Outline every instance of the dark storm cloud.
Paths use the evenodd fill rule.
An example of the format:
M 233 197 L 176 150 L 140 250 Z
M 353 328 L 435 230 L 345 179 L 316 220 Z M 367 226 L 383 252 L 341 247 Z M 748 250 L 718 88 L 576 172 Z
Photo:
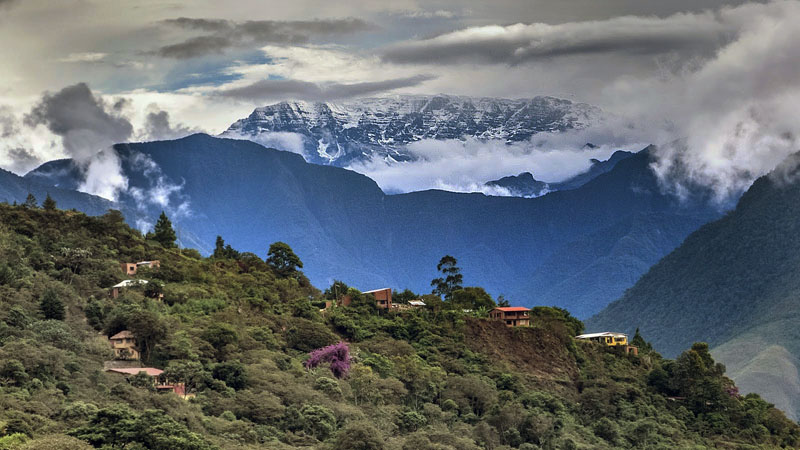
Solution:
M 133 127 L 127 119 L 119 114 L 126 104 L 124 100 L 109 104 L 94 95 L 84 82 L 64 88 L 57 93 L 45 93 L 42 98 L 24 118 L 24 123 L 28 126 L 44 125 L 53 133 L 62 137 L 65 150 L 79 161 L 84 161 L 93 156 L 97 151 L 119 142 L 124 142 L 132 135 Z
M 17 119 L 13 115 L 10 107 L 0 106 L 0 137 L 4 138 L 8 138 L 18 133 Z
M 246 86 L 224 90 L 218 93 L 219 96 L 241 100 L 251 100 L 257 102 L 277 98 L 289 98 L 301 100 L 320 101 L 359 97 L 397 89 L 415 86 L 436 77 L 428 75 L 419 75 L 410 77 L 398 78 L 380 81 L 347 84 L 339 83 L 320 84 L 297 80 L 262 80 Z
M 14 147 L 7 150 L 7 155 L 11 163 L 6 167 L 11 171 L 17 173 L 24 173 L 42 163 L 42 160 L 30 150 L 20 147 Z
M 155 53 L 162 57 L 184 59 L 223 52 L 234 47 L 253 46 L 272 44 L 282 44 L 293 45 L 306 43 L 317 37 L 341 35 L 367 30 L 374 27 L 369 23 L 357 18 L 299 21 L 256 21 L 236 22 L 224 20 L 184 18 L 165 20 L 166 25 L 193 31 L 208 33 L 190 38 L 182 42 L 161 47 Z
M 198 36 L 177 44 L 169 45 L 161 47 L 157 52 L 159 56 L 168 58 L 185 59 L 223 52 L 234 45 L 233 41 L 225 37 L 217 36 Z
M 389 47 L 383 53 L 383 58 L 389 62 L 443 64 L 467 62 L 482 62 L 508 64 L 517 64 L 538 60 L 563 56 L 616 53 L 642 55 L 655 55 L 675 51 L 680 52 L 709 54 L 730 38 L 730 30 L 711 13 L 695 14 L 676 14 L 666 18 L 626 16 L 599 21 L 571 22 L 553 25 L 543 23 L 485 26 L 468 28 L 425 39 L 403 42 Z
M 144 132 L 147 139 L 152 140 L 165 140 L 176 139 L 200 131 L 191 128 L 179 123 L 173 126 L 171 123 L 169 113 L 162 110 L 155 110 L 148 112 L 145 121 Z

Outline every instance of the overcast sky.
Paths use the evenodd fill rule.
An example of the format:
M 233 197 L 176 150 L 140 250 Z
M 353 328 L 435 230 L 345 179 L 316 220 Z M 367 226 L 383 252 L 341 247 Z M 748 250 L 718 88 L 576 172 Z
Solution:
M 0 0 L 0 166 L 21 173 L 42 161 L 74 154 L 83 141 L 105 146 L 108 141 L 174 137 L 197 130 L 219 133 L 257 106 L 289 98 L 325 100 L 398 93 L 439 93 L 517 98 L 550 95 L 593 104 L 615 113 L 641 120 L 648 142 L 687 138 L 691 149 L 670 148 L 659 168 L 664 174 L 679 169 L 698 179 L 725 185 L 730 190 L 768 169 L 796 145 L 797 131 L 792 124 L 773 124 L 773 113 L 794 110 L 786 99 L 796 100 L 800 8 L 797 1 L 755 2 L 708 0 L 567 0 L 367 1 L 333 2 L 326 0 L 266 1 L 190 1 Z M 76 126 L 71 101 L 88 117 Z M 735 130 L 749 129 L 744 137 Z

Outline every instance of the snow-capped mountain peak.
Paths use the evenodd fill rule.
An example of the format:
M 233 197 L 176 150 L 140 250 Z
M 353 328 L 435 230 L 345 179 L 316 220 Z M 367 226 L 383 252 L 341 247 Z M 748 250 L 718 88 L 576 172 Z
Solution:
M 345 166 L 360 160 L 378 158 L 400 161 L 414 159 L 404 146 L 423 139 L 455 139 L 474 138 L 483 140 L 498 139 L 509 143 L 527 140 L 539 132 L 554 132 L 584 128 L 603 114 L 600 109 L 587 104 L 543 96 L 525 99 L 480 98 L 444 95 L 396 95 L 335 103 L 327 102 L 287 101 L 257 108 L 249 116 L 234 123 L 222 135 L 228 137 L 239 137 L 274 146 L 276 136 L 283 137 L 290 133 L 300 137 L 302 149 L 297 148 L 309 162 Z

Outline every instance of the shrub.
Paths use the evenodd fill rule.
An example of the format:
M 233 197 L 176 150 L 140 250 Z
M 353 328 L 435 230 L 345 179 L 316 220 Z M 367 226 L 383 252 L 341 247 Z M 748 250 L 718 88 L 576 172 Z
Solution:
M 288 331 L 286 335 L 286 341 L 288 346 L 295 349 L 307 352 L 336 343 L 340 339 L 323 325 L 301 318 L 294 318 L 293 325 Z
M 333 399 L 342 399 L 342 392 L 340 387 L 337 381 L 331 378 L 323 377 L 319 377 L 315 382 L 314 388 L 324 393 L 329 397 Z
M 383 450 L 385 445 L 380 432 L 371 424 L 363 422 L 356 422 L 348 425 L 338 433 L 334 446 L 334 450 Z
M 401 413 L 399 418 L 399 422 L 398 424 L 401 430 L 408 432 L 412 432 L 417 430 L 427 424 L 427 419 L 424 415 L 412 410 L 408 410 Z

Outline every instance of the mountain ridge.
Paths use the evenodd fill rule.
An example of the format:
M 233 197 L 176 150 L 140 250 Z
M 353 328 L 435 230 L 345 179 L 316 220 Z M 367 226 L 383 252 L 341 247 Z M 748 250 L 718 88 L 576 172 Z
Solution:
M 414 156 L 403 147 L 423 139 L 461 139 L 468 137 L 479 139 L 498 139 L 508 143 L 523 141 L 538 133 L 584 128 L 602 116 L 601 110 L 588 104 L 542 96 L 525 99 L 482 98 L 441 95 L 400 95 L 376 98 L 367 98 L 339 103 L 325 102 L 286 101 L 257 108 L 246 118 L 236 121 L 219 136 L 243 138 L 266 144 L 275 143 L 273 133 L 292 133 L 302 138 L 302 144 L 294 143 L 295 151 L 301 152 L 308 162 L 344 167 L 354 162 L 380 158 L 390 162 L 414 160 Z
M 120 194 L 120 202 L 148 217 L 151 225 L 164 205 L 145 203 L 131 193 L 148 193 L 160 184 L 177 187 L 170 194 L 167 209 L 181 236 L 195 236 L 190 243 L 208 254 L 218 234 L 236 248 L 262 254 L 268 242 L 285 241 L 312 264 L 308 274 L 314 283 L 325 286 L 334 278 L 348 275 L 347 283 L 363 287 L 392 286 L 426 292 L 438 261 L 445 253 L 457 256 L 467 282 L 485 286 L 491 293 L 513 295 L 512 300 L 521 304 L 538 304 L 539 293 L 524 289 L 525 281 L 564 243 L 574 242 L 615 223 L 633 211 L 649 214 L 665 214 L 684 227 L 665 227 L 653 220 L 654 228 L 671 236 L 654 251 L 641 252 L 628 245 L 622 253 L 643 264 L 652 263 L 676 246 L 687 232 L 719 214 L 702 205 L 684 204 L 661 191 L 651 170 L 649 149 L 617 163 L 614 169 L 573 190 L 555 192 L 533 199 L 488 196 L 478 193 L 456 193 L 434 190 L 392 195 L 384 194 L 373 180 L 355 172 L 331 166 L 308 164 L 297 154 L 265 148 L 253 142 L 194 135 L 180 140 L 116 145 L 131 191 Z M 591 297 L 598 306 L 612 300 L 622 286 L 614 280 L 615 288 L 607 289 L 605 285 L 586 287 L 591 292 L 558 301 L 559 306 L 571 307 Z M 46 164 L 26 176 L 41 179 L 50 174 L 69 174 L 64 161 Z M 605 255 L 605 245 L 588 245 L 583 265 L 573 267 L 580 272 Z M 159 171 L 157 183 L 144 173 L 137 161 L 149 159 Z M 637 278 L 645 268 L 634 266 L 621 269 L 627 278 Z M 191 215 L 184 217 L 169 212 L 185 204 Z M 55 177 L 50 182 L 64 186 L 78 182 Z M 546 283 L 553 284 L 564 273 L 548 275 Z

